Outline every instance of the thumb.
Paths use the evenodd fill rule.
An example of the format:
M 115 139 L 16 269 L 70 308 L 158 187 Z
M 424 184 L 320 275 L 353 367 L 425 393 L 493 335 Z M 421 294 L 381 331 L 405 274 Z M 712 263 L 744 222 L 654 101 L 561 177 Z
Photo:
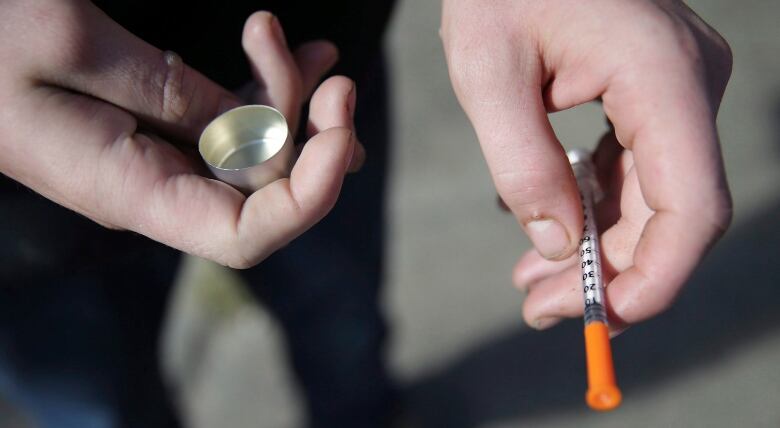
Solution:
M 576 248 L 583 224 L 581 206 L 575 179 L 564 151 L 554 135 L 543 101 L 541 79 L 542 73 L 540 63 L 528 60 L 535 57 L 530 50 L 525 53 L 507 40 L 490 40 L 480 44 L 480 50 L 466 44 L 460 45 L 456 40 L 445 44 L 450 76 L 458 99 L 474 127 L 498 193 L 523 227 L 539 253 L 547 259 L 560 260 L 570 256 Z

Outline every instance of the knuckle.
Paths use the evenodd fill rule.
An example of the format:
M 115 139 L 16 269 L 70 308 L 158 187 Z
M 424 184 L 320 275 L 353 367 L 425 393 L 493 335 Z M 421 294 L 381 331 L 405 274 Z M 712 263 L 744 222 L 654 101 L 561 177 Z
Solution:
M 336 204 L 338 199 L 338 192 L 332 191 L 324 191 L 314 195 L 310 195 L 309 199 L 299 200 L 291 199 L 288 203 L 287 211 L 295 222 L 307 228 L 323 218 L 331 211 Z
M 563 185 L 557 185 L 553 182 L 545 182 L 521 177 L 519 173 L 507 172 L 498 174 L 495 177 L 494 183 L 497 191 L 506 204 L 514 209 L 531 210 L 545 202 L 551 194 L 559 194 L 563 189 Z
M 713 42 L 718 50 L 721 56 L 725 58 L 729 61 L 733 61 L 733 52 L 730 45 L 723 36 L 718 33 L 713 31 L 712 38 Z
M 522 317 L 525 324 L 529 327 L 534 328 L 535 322 L 536 319 L 532 316 L 530 311 L 524 308 Z
M 450 40 L 447 56 L 450 74 L 454 84 L 461 87 L 477 81 L 475 78 L 484 77 L 490 63 L 489 58 L 484 55 L 480 49 L 476 49 L 471 44 L 460 41 L 460 38 L 455 38 Z
M 238 251 L 234 251 L 223 259 L 222 264 L 227 267 L 234 269 L 243 270 L 248 269 L 254 266 L 256 264 L 249 262 L 251 261 Z
M 494 36 L 487 30 L 482 33 L 476 33 L 465 29 L 461 32 L 451 32 L 444 26 L 444 46 L 451 79 L 456 86 L 462 86 L 474 83 L 490 75 L 491 66 L 496 62 L 496 53 L 502 49 L 501 36 Z
M 718 238 L 724 235 L 733 222 L 733 202 L 729 194 L 726 195 L 719 198 L 714 205 L 714 209 L 712 211 L 712 216 L 709 221 L 714 230 L 715 237 Z
M 665 53 L 673 57 L 686 59 L 686 63 L 690 60 L 699 61 L 702 55 L 700 44 L 694 30 L 683 19 L 676 16 L 663 14 L 659 17 L 655 36 L 650 38 L 651 42 L 655 49 L 657 55 L 665 56 Z
M 674 286 L 667 290 L 662 290 L 657 286 L 657 282 L 648 282 L 648 284 L 636 288 L 625 298 L 625 302 L 618 308 L 615 308 L 618 317 L 632 323 L 643 321 L 657 316 L 668 310 L 674 303 L 682 286 Z
M 628 46 L 639 51 L 643 58 L 640 62 L 649 61 L 658 66 L 668 66 L 669 61 L 679 64 L 681 58 L 686 59 L 685 64 L 689 59 L 698 60 L 701 56 L 701 47 L 694 31 L 684 19 L 675 14 L 654 8 L 645 8 L 646 16 L 639 27 L 630 27 L 626 30 L 630 33 Z
M 734 58 L 732 49 L 728 42 L 718 33 L 713 30 L 710 39 L 714 46 L 715 54 L 720 65 L 725 72 L 727 77 L 731 76 Z
M 686 217 L 690 224 L 695 224 L 702 235 L 706 237 L 709 246 L 723 236 L 730 226 L 733 220 L 733 203 L 729 192 L 726 190 L 720 191 L 718 195 L 701 200 L 697 203 L 691 205 L 687 210 Z
M 256 263 L 252 263 L 253 258 L 249 256 L 249 252 L 239 234 L 239 235 L 224 239 L 214 248 L 212 248 L 206 258 L 211 259 L 228 268 L 243 270 L 253 267 Z

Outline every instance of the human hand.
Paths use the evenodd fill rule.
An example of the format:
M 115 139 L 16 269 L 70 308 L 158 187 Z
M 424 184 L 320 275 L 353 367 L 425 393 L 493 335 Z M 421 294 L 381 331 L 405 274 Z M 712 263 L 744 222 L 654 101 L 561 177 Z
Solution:
M 731 221 L 731 200 L 724 173 L 715 120 L 731 70 L 732 57 L 727 43 L 679 0 L 642 1 L 601 0 L 593 2 L 444 0 L 441 33 L 454 90 L 476 131 L 498 192 L 534 243 L 535 249 L 523 256 L 515 269 L 514 282 L 529 293 L 524 303 L 524 318 L 533 328 L 548 328 L 565 317 L 579 316 L 584 312 L 575 250 L 584 224 L 576 184 L 566 158 L 546 115 L 600 98 L 606 115 L 614 127 L 604 137 L 596 155 L 608 196 L 599 206 L 602 253 L 610 315 L 619 328 L 652 317 L 668 307 L 709 247 L 721 236 Z
M 19 0 L 4 3 L 0 26 L 0 68 L 0 154 L 0 171 L 48 198 L 108 227 L 134 231 L 186 252 L 238 268 L 252 266 L 320 220 L 335 203 L 346 170 L 355 166 L 362 151 L 353 133 L 354 83 L 341 76 L 324 81 L 311 98 L 309 125 L 310 137 L 288 179 L 280 179 L 247 197 L 226 184 L 200 175 L 208 173 L 199 159 L 192 156 L 199 133 L 218 113 L 242 104 L 238 98 L 183 63 L 176 54 L 161 51 L 130 34 L 87 1 Z M 279 23 L 271 14 L 260 12 L 249 17 L 241 40 L 259 85 L 253 101 L 274 106 L 287 116 L 291 130 L 296 130 L 301 105 L 336 59 L 336 47 L 326 42 L 305 43 L 292 55 L 288 49 Z

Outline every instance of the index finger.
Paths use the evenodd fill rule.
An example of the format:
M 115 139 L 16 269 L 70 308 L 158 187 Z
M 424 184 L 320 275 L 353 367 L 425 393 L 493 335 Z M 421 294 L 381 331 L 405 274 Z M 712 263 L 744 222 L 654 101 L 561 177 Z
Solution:
M 501 33 L 501 29 L 462 30 L 457 22 L 445 22 L 442 28 L 445 50 L 450 76 L 456 96 L 473 125 L 498 193 L 522 226 L 540 254 L 549 260 L 563 260 L 574 252 L 582 230 L 582 214 L 575 179 L 564 151 L 557 139 L 548 118 L 542 94 L 543 69 L 534 52 L 535 47 L 525 44 L 518 46 L 513 39 Z
M 180 56 L 170 51 L 162 51 L 135 36 L 115 22 L 90 2 L 44 2 L 46 22 L 35 22 L 38 27 L 31 51 L 33 56 L 33 73 L 39 81 L 89 95 L 120 107 L 165 134 L 194 142 L 201 131 L 218 113 L 242 104 L 237 97 L 185 64 Z

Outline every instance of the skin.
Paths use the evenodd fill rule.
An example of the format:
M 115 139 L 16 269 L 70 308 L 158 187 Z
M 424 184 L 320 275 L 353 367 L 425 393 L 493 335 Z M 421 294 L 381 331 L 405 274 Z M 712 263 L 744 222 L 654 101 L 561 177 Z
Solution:
M 289 178 L 278 180 L 247 197 L 226 184 L 209 178 L 195 148 L 200 131 L 219 113 L 245 102 L 189 67 L 175 53 L 160 50 L 131 35 L 88 1 L 36 0 L 11 0 L 3 2 L 0 53 L 0 102 L 0 172 L 52 200 L 107 227 L 133 231 L 183 251 L 236 268 L 251 267 L 319 221 L 334 206 L 346 171 L 359 167 L 363 151 L 354 134 L 355 83 L 344 77 L 332 77 L 315 89 L 321 77 L 337 60 L 336 47 L 322 40 L 304 44 L 291 54 L 278 20 L 266 12 L 255 13 L 246 20 L 242 42 L 257 83 L 248 101 L 275 106 L 288 118 L 290 129 L 296 129 L 302 104 L 311 95 L 308 140 Z
M 523 307 L 526 323 L 544 330 L 564 318 L 582 316 L 583 307 L 576 251 L 583 224 L 576 184 L 565 156 L 546 115 L 598 99 L 611 126 L 594 156 L 607 197 L 598 207 L 609 308 L 616 330 L 651 317 L 668 308 L 697 264 L 731 223 L 732 205 L 723 167 L 715 119 L 731 71 L 732 57 L 727 42 L 680 1 L 620 0 L 575 1 L 571 0 L 519 1 L 443 0 L 441 33 L 453 87 L 475 130 L 500 197 L 526 231 L 536 247 L 521 258 L 514 272 L 514 283 L 528 294 Z
M 611 127 L 595 155 L 607 197 L 598 207 L 610 313 L 620 327 L 652 317 L 668 307 L 699 261 L 730 224 L 732 207 L 714 121 L 730 74 L 732 57 L 727 43 L 680 1 L 642 0 L 545 0 L 443 0 L 441 34 L 454 90 L 476 131 L 499 194 L 537 247 L 522 257 L 515 270 L 515 284 L 529 293 L 523 307 L 527 323 L 540 329 L 583 312 L 574 252 L 583 226 L 575 181 L 546 115 L 600 98 Z M 290 53 L 278 21 L 263 11 L 248 18 L 242 42 L 258 84 L 249 101 L 276 106 L 296 130 L 301 104 L 311 95 L 308 140 L 289 179 L 279 180 L 247 197 L 225 184 L 209 178 L 191 149 L 204 126 L 219 113 L 244 102 L 185 65 L 177 55 L 154 48 L 121 28 L 90 3 L 82 0 L 5 0 L 0 28 L 0 102 L 0 171 L 54 201 L 111 228 L 131 230 L 178 249 L 239 269 L 254 265 L 316 223 L 335 204 L 345 172 L 359 166 L 363 152 L 353 133 L 355 85 L 344 77 L 330 78 L 314 90 L 321 76 L 336 60 L 336 49 L 327 42 L 310 42 Z

